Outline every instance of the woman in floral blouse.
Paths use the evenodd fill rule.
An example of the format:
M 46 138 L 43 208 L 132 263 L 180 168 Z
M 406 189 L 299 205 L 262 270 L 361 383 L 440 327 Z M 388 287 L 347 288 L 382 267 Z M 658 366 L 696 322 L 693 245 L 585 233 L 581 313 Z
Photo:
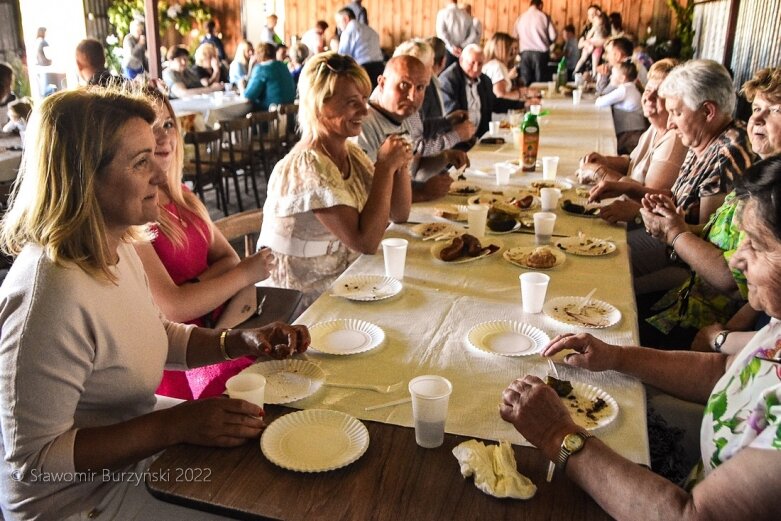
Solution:
M 587 334 L 556 336 L 542 354 L 549 357 L 567 348 L 576 351 L 565 358 L 565 363 L 594 371 L 619 370 L 685 400 L 706 404 L 700 437 L 701 463 L 694 469 L 687 487 L 680 487 L 645 468 L 619 456 L 597 438 L 590 438 L 575 424 L 555 391 L 533 375 L 514 381 L 504 392 L 500 415 L 554 462 L 562 460 L 567 477 L 586 491 L 615 519 L 640 519 L 775 520 L 781 511 L 781 406 L 781 224 L 781 158 L 775 157 L 759 162 L 736 181 L 738 198 L 745 200 L 740 219 L 746 237 L 729 263 L 746 274 L 751 307 L 765 311 L 773 319 L 737 355 L 676 351 L 609 345 Z M 580 449 L 571 449 L 567 459 L 563 439 L 580 438 Z

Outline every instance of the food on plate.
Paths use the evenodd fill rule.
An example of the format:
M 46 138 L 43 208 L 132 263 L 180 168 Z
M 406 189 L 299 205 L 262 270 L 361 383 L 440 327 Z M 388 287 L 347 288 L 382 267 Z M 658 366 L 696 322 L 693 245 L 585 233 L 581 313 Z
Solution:
M 532 205 L 534 201 L 534 197 L 528 193 L 527 195 L 521 196 L 517 198 L 512 198 L 509 202 L 509 204 L 521 210 L 525 209 L 529 209 Z
M 562 208 L 566 211 L 570 213 L 582 215 L 588 215 L 593 216 L 599 214 L 599 208 L 597 207 L 588 208 L 584 206 L 575 203 L 569 199 L 565 199 L 562 203 Z
M 570 382 L 566 380 L 560 380 L 555 378 L 551 376 L 547 376 L 545 382 L 548 385 L 553 388 L 556 392 L 558 396 L 562 397 L 566 397 L 572 392 L 573 388 Z
M 555 266 L 557 260 L 551 249 L 545 246 L 541 246 L 534 249 L 525 259 L 525 264 L 530 267 L 534 268 L 545 269 Z
M 558 186 L 555 181 L 533 181 L 530 186 L 534 189 L 539 190 L 543 188 L 557 188 Z
M 507 120 L 502 120 L 500 123 L 499 128 L 503 130 L 509 130 L 511 129 L 511 125 L 509 121 Z
M 434 209 L 434 215 L 440 217 L 447 219 L 454 220 L 463 220 L 465 216 L 456 206 L 441 206 Z
M 427 238 L 446 233 L 455 232 L 454 228 L 449 223 L 435 222 L 430 223 L 421 223 L 416 225 L 411 228 L 412 233 L 423 238 Z
M 451 186 L 449 192 L 450 194 L 455 195 L 467 196 L 475 194 L 481 191 L 480 187 L 473 185 L 467 184 L 460 182 L 454 182 Z
M 516 206 L 512 204 L 507 203 L 500 200 L 492 204 L 492 209 L 508 214 L 512 216 L 517 216 L 521 213 L 520 209 Z
M 490 243 L 487 247 L 483 247 L 477 238 L 469 234 L 465 234 L 455 238 L 439 252 L 440 259 L 446 262 L 452 262 L 464 257 L 475 257 L 486 254 L 497 252 L 500 247 Z
M 516 216 L 514 214 L 507 212 L 502 208 L 497 205 L 493 205 L 488 211 L 487 218 L 487 225 L 490 230 L 498 232 L 504 232 L 512 230 L 517 224 Z
M 590 195 L 590 189 L 588 188 L 583 187 L 579 187 L 575 189 L 575 192 L 576 196 L 583 198 L 588 198 Z

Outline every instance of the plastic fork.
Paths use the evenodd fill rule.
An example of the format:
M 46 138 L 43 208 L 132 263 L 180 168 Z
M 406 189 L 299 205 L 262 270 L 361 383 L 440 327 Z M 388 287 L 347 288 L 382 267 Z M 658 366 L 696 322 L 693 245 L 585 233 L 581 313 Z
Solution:
M 593 288 L 584 298 L 581 304 L 574 313 L 574 314 L 578 315 L 582 315 L 583 311 L 586 306 L 590 304 L 591 299 L 597 290 L 597 288 Z
M 338 383 L 325 381 L 326 386 L 341 388 L 370 390 L 376 392 L 383 394 L 388 394 L 400 389 L 404 381 L 402 381 L 389 385 L 358 384 L 356 383 Z

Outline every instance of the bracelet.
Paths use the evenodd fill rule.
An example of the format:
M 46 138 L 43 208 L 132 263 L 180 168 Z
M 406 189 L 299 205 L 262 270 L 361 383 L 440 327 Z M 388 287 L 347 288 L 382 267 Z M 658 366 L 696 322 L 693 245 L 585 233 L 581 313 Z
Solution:
M 671 240 L 670 246 L 673 251 L 675 251 L 675 244 L 679 237 L 684 234 L 689 233 L 689 230 L 685 230 L 676 234 L 672 241 Z
M 219 340 L 219 348 L 224 360 L 229 361 L 234 360 L 234 358 L 230 357 L 226 349 L 226 340 L 228 333 L 233 329 L 229 328 L 224 330 L 220 333 Z

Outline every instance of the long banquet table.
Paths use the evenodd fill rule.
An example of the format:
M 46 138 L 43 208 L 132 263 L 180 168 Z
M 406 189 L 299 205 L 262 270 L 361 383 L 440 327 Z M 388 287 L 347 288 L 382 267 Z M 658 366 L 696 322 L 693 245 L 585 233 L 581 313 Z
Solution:
M 478 351 L 464 344 L 468 331 L 479 322 L 502 319 L 522 321 L 543 329 L 550 336 L 579 329 L 561 325 L 542 314 L 528 315 L 521 310 L 518 277 L 524 270 L 503 260 L 500 254 L 471 263 L 447 265 L 432 258 L 430 244 L 410 235 L 411 225 L 391 225 L 386 236 L 409 239 L 403 292 L 393 298 L 375 302 L 355 302 L 324 294 L 296 322 L 309 325 L 342 317 L 365 320 L 380 326 L 387 336 L 384 346 L 353 356 L 332 356 L 311 351 L 307 357 L 325 369 L 328 381 L 385 384 L 404 382 L 401 389 L 391 394 L 327 387 L 290 406 L 305 409 L 335 409 L 365 420 L 372 438 L 367 453 L 354 464 L 336 471 L 309 475 L 280 470 L 265 459 L 255 443 L 231 450 L 180 446 L 167 450 L 152 466 L 151 471 L 191 467 L 210 468 L 211 483 L 146 482 L 151 492 L 163 499 L 239 517 L 273 519 L 606 519 L 607 515 L 564 476 L 556 475 L 552 483 L 545 483 L 546 461 L 496 412 L 502 390 L 514 379 L 527 374 L 546 375 L 548 363 L 538 356 L 508 358 Z M 579 231 L 602 238 L 611 237 L 618 247 L 613 256 L 577 257 L 568 255 L 564 264 L 553 269 L 547 298 L 584 294 L 597 286 L 596 296 L 618 307 L 623 317 L 615 326 L 590 332 L 616 345 L 637 342 L 637 322 L 624 229 L 592 218 L 569 216 L 559 210 L 555 233 L 573 235 Z M 540 155 L 560 155 L 559 177 L 574 173 L 579 157 L 589 151 L 616 152 L 610 111 L 595 108 L 589 102 L 573 107 L 570 99 L 545 100 L 550 113 L 542 119 Z M 458 464 L 449 450 L 468 438 L 512 441 L 522 474 L 529 476 L 540 489 L 529 501 L 500 500 L 484 495 L 460 476 Z M 558 363 L 558 370 L 563 378 L 597 386 L 615 397 L 620 409 L 618 417 L 596 434 L 617 452 L 640 464 L 649 464 L 644 389 L 637 380 L 614 372 L 592 373 Z M 420 374 L 441 374 L 453 383 L 444 445 L 436 450 L 416 447 L 409 403 L 367 412 L 365 407 L 407 396 L 406 382 Z M 510 144 L 479 146 L 469 154 L 473 168 L 492 172 L 494 162 L 517 158 L 518 151 Z M 384 274 L 382 254 L 361 257 L 342 275 Z M 506 247 L 533 245 L 533 235 L 517 233 L 495 236 Z M 431 209 L 443 201 L 414 205 L 411 221 L 436 221 Z M 493 179 L 471 175 L 468 179 L 492 190 Z M 513 177 L 511 185 L 522 185 L 541 176 L 535 175 Z M 283 407 L 268 407 L 271 419 L 289 410 Z M 451 196 L 448 202 L 464 203 Z
M 188 98 L 171 100 L 171 104 L 177 117 L 181 118 L 191 115 L 197 115 L 201 117 L 204 125 L 210 128 L 220 121 L 229 120 L 246 115 L 252 110 L 252 103 L 244 97 L 229 93 L 218 92 L 195 96 Z M 197 127 L 196 130 L 204 130 Z

